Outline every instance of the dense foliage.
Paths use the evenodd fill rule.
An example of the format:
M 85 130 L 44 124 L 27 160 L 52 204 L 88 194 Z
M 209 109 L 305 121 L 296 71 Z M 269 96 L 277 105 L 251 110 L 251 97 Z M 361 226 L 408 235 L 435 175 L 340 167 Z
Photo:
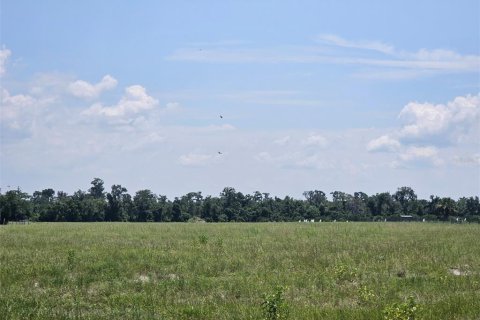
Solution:
M 386 192 L 370 195 L 360 192 L 350 194 L 339 191 L 332 192 L 329 200 L 323 191 L 316 190 L 303 192 L 305 199 L 295 199 L 288 196 L 282 199 L 257 191 L 252 194 L 244 194 L 229 187 L 224 188 L 218 197 L 204 196 L 199 192 L 192 192 L 170 201 L 166 196 L 158 195 L 147 189 L 137 191 L 133 197 L 128 192 L 126 188 L 120 185 L 113 185 L 110 192 L 105 192 L 103 179 L 95 178 L 91 183 L 91 188 L 87 191 L 78 190 L 72 196 L 60 191 L 56 192 L 51 188 L 33 192 L 32 196 L 19 189 L 0 194 L 0 223 L 4 224 L 10 221 L 28 219 L 34 221 L 54 221 L 83 222 L 96 221 L 167 222 L 171 221 L 178 222 L 197 220 L 212 222 L 243 221 L 248 222 L 321 220 L 326 221 L 375 221 L 387 219 L 391 221 L 406 219 L 410 220 L 447 221 L 459 221 L 480 222 L 480 206 L 479 197 L 462 197 L 456 201 L 448 197 L 442 198 L 431 195 L 429 200 L 419 199 L 411 187 L 402 187 L 392 194 Z

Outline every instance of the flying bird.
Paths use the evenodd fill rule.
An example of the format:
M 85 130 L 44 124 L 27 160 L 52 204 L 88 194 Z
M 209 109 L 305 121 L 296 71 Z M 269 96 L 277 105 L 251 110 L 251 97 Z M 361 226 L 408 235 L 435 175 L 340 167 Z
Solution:
M 218 116 L 223 119 L 223 116 L 222 115 Z
M 218 151 L 218 154 L 220 155 L 224 154 L 222 152 Z

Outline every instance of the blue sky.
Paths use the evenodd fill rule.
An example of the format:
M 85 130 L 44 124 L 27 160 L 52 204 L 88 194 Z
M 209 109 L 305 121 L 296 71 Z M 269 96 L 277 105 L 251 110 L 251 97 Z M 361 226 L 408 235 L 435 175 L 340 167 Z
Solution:
M 121 183 L 132 193 L 144 187 L 172 198 L 194 190 L 215 195 L 228 185 L 248 194 L 257 190 L 275 195 L 300 197 L 304 190 L 384 192 L 395 192 L 398 186 L 410 186 L 424 199 L 431 194 L 456 197 L 480 195 L 480 25 L 478 1 L 124 1 L 20 1 L 0 0 L 0 52 L 1 118 L 0 183 L 2 190 L 18 185 L 28 192 L 49 187 L 71 193 L 78 189 L 86 190 L 94 176 L 104 179 L 107 187 Z

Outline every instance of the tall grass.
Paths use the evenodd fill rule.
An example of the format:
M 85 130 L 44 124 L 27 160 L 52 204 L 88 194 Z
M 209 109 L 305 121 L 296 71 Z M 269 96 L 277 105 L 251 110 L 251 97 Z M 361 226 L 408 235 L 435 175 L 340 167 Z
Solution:
M 284 288 L 282 297 L 291 319 L 384 319 L 385 310 L 395 304 L 404 303 L 411 295 L 419 307 L 418 317 L 424 319 L 480 319 L 480 226 L 419 223 L 292 223 L 159 224 L 153 223 L 37 223 L 28 225 L 13 225 L 0 227 L 0 319 L 65 319 L 70 318 L 93 319 L 262 319 L 264 298 L 280 287 Z

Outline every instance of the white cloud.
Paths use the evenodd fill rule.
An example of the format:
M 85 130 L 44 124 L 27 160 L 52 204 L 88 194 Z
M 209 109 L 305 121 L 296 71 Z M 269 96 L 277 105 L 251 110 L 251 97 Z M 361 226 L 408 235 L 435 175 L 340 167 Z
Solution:
M 476 73 L 480 68 L 480 55 L 464 55 L 450 50 L 440 49 L 421 49 L 416 52 L 397 50 L 392 46 L 378 41 L 355 41 L 347 40 L 335 35 L 320 35 L 317 39 L 321 45 L 307 46 L 287 46 L 271 48 L 248 48 L 240 46 L 230 46 L 211 48 L 207 50 L 199 50 L 191 48 L 180 48 L 167 57 L 168 60 L 189 61 L 209 63 L 311 63 L 340 64 L 356 66 L 367 66 L 375 69 L 362 73 L 356 73 L 355 77 L 401 79 L 445 73 Z M 367 55 L 370 53 L 383 53 L 383 58 L 376 55 Z M 334 50 L 337 48 L 346 48 L 355 50 Z M 358 52 L 362 50 L 367 52 Z
M 71 83 L 68 87 L 69 92 L 73 95 L 77 97 L 90 99 L 98 97 L 103 91 L 109 90 L 115 88 L 117 84 L 117 80 L 109 75 L 105 75 L 99 83 L 95 84 L 91 84 L 87 82 L 82 80 L 78 80 Z
M 368 152 L 385 151 L 393 153 L 397 158 L 393 163 L 394 168 L 418 166 L 438 166 L 444 164 L 447 160 L 456 164 L 471 164 L 476 163 L 478 156 L 458 156 L 457 152 L 470 154 L 473 147 L 476 151 L 480 146 L 480 95 L 467 95 L 457 97 L 445 104 L 439 104 L 410 102 L 399 112 L 399 118 L 404 122 L 398 129 L 390 130 L 390 132 L 370 141 L 366 146 Z M 439 156 L 441 151 L 444 156 Z
M 25 126 L 25 123 L 28 122 L 29 116 L 36 104 L 36 99 L 28 95 L 19 94 L 13 96 L 5 89 L 0 89 L 0 121 L 5 123 L 9 127 L 15 129 L 19 129 Z
M 307 139 L 302 140 L 302 144 L 306 146 L 311 146 L 322 147 L 322 148 L 327 146 L 328 144 L 328 142 L 326 138 L 321 135 L 315 134 L 311 134 L 311 135 L 306 138 Z
M 96 103 L 82 113 L 85 115 L 100 115 L 108 117 L 121 117 L 130 114 L 136 114 L 142 111 L 151 109 L 158 104 L 158 100 L 155 99 L 147 94 L 145 88 L 139 85 L 133 85 L 125 89 L 125 94 L 117 104 L 113 106 L 104 106 L 100 103 Z
M 438 151 L 435 147 L 429 146 L 425 147 L 410 147 L 406 149 L 406 151 L 400 154 L 400 158 L 405 161 L 409 161 L 417 159 L 430 159 L 435 157 L 438 155 Z
M 9 49 L 3 48 L 4 49 L 0 49 L 0 76 L 2 76 L 5 72 L 5 65 L 8 58 L 11 54 L 11 52 Z
M 381 42 L 375 41 L 351 41 L 347 40 L 335 35 L 331 34 L 324 34 L 317 37 L 317 40 L 323 43 L 337 46 L 341 47 L 363 49 L 377 51 L 387 54 L 392 54 L 394 51 L 394 47 L 390 45 Z
M 405 124 L 401 129 L 399 133 L 401 138 L 412 139 L 423 139 L 443 135 L 452 138 L 456 133 L 461 132 L 469 131 L 472 127 L 479 126 L 478 122 L 480 117 L 480 95 L 473 96 L 468 95 L 458 97 L 446 104 L 437 104 L 412 102 L 406 105 L 399 114 L 399 118 L 404 120 Z
M 445 162 L 439 157 L 439 153 L 438 149 L 432 146 L 419 147 L 415 146 L 410 146 L 412 147 L 408 147 L 400 153 L 398 157 L 399 161 L 394 161 L 394 166 L 400 167 L 406 165 L 431 165 L 438 166 L 443 164 Z
M 392 138 L 388 135 L 384 135 L 376 139 L 371 140 L 367 145 L 367 151 L 372 152 L 379 152 L 384 151 L 391 152 L 396 151 L 401 147 L 400 142 Z
M 406 137 L 419 137 L 427 135 L 437 134 L 445 130 L 448 126 L 452 116 L 450 110 L 444 105 L 435 105 L 428 103 L 423 103 L 411 102 L 403 108 L 399 115 L 399 119 L 404 119 L 407 123 L 400 131 L 401 136 Z

